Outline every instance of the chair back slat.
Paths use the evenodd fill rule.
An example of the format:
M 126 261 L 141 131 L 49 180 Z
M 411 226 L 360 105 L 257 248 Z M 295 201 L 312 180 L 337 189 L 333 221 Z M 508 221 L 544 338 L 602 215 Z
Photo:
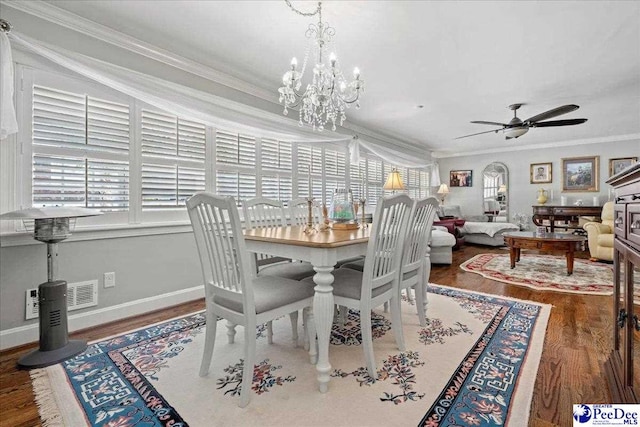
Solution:
M 261 197 L 257 197 L 243 201 L 243 210 L 246 229 L 277 227 L 286 225 L 285 213 L 282 201 L 278 200 Z M 256 262 L 256 267 L 258 267 L 279 262 L 286 261 L 286 258 L 272 256 L 272 255 L 257 253 L 259 254 L 255 254 Z
M 303 198 L 289 200 L 288 205 L 290 221 L 290 225 L 304 226 L 307 224 L 308 216 L 308 207 L 307 200 Z M 315 201 L 312 206 L 312 216 L 315 224 L 319 224 L 322 219 L 321 209 Z
M 247 225 L 247 228 L 261 228 L 281 226 L 285 225 L 285 213 L 282 201 L 260 197 L 256 197 L 243 202 L 243 207 L 244 219 Z
M 418 269 L 421 265 L 426 255 L 429 245 L 433 223 L 438 207 L 438 201 L 435 197 L 430 197 L 425 199 L 417 200 L 414 205 L 409 221 L 401 262 L 401 268 L 402 274 Z
M 408 196 L 402 194 L 385 198 L 381 198 L 378 202 L 369 239 L 363 272 L 362 298 L 370 298 L 372 289 L 391 283 L 397 286 L 400 259 L 406 235 L 406 230 L 413 202 Z
M 249 304 L 253 306 L 253 292 L 247 292 L 246 284 L 249 283 L 250 278 L 245 267 L 249 266 L 244 239 L 240 225 L 240 219 L 236 203 L 232 197 L 220 197 L 209 193 L 199 192 L 186 201 L 187 207 L 193 228 L 200 259 L 206 294 L 208 299 L 214 294 L 243 303 L 245 307 Z

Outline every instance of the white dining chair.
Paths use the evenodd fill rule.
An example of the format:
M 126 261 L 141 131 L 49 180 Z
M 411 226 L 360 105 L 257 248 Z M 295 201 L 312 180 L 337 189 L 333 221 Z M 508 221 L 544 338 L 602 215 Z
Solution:
M 303 198 L 296 198 L 298 199 L 293 199 L 288 202 L 289 218 L 291 225 L 304 226 L 307 224 L 308 218 L 308 207 L 307 200 Z M 319 224 L 323 219 L 321 209 L 315 201 L 312 205 L 312 217 L 315 225 Z
M 414 202 L 407 195 L 402 194 L 379 199 L 372 225 L 362 272 L 347 268 L 340 268 L 333 271 L 334 278 L 333 289 L 335 304 L 360 311 L 360 321 L 363 349 L 368 372 L 373 381 L 377 379 L 373 347 L 371 309 L 389 301 L 391 306 L 392 326 L 398 347 L 402 352 L 405 346 L 401 320 L 399 289 L 399 275 L 400 261 L 410 214 Z M 314 283 L 308 277 L 305 282 Z
M 256 197 L 243 201 L 243 212 L 246 229 L 284 226 L 286 223 L 285 212 L 282 201 L 278 200 L 261 197 Z M 293 280 L 301 280 L 307 277 L 312 277 L 315 273 L 312 265 L 307 262 L 294 261 L 288 258 L 278 257 L 266 254 L 255 254 L 255 259 L 258 276 L 267 276 L 280 277 Z M 293 342 L 298 343 L 298 331 L 297 327 L 298 319 L 298 311 L 290 313 Z M 273 333 L 272 322 L 267 323 L 267 335 L 269 344 L 273 342 Z M 306 331 L 307 326 L 305 322 L 304 326 Z M 306 340 L 304 345 L 307 345 Z
M 435 216 L 440 202 L 434 197 L 430 197 L 415 201 L 410 217 L 400 263 L 399 282 L 399 293 L 406 289 L 407 295 L 411 294 L 410 290 L 414 288 L 418 317 L 421 326 L 426 326 L 427 287 L 431 269 L 431 264 L 429 255 L 430 249 L 431 232 Z
M 286 226 L 285 210 L 281 201 L 262 197 L 257 197 L 243 201 L 243 211 L 246 229 Z M 313 276 L 315 273 L 311 264 L 307 262 L 293 262 L 289 259 L 265 254 L 256 254 L 256 265 L 258 268 L 258 275 L 267 275 L 283 277 L 295 280 L 301 280 L 307 277 Z
M 312 304 L 314 292 L 313 284 L 272 276 L 255 276 L 246 248 L 237 206 L 232 197 L 220 197 L 209 193 L 199 192 L 186 201 L 187 208 L 192 225 L 200 259 L 205 287 L 206 309 L 206 329 L 204 350 L 199 375 L 206 376 L 210 367 L 216 336 L 217 316 L 227 319 L 232 328 L 238 325 L 244 326 L 244 361 L 239 406 L 244 407 L 249 403 L 256 356 L 256 326 L 301 309 L 306 317 Z M 309 330 L 310 336 L 316 336 L 312 321 Z

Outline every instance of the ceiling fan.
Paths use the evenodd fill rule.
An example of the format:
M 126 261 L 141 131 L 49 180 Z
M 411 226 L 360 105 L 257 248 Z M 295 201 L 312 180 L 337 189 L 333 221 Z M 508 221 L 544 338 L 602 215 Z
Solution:
M 529 118 L 523 121 L 516 116 L 516 112 L 523 104 L 513 104 L 508 107 L 514 112 L 514 116 L 508 123 L 504 123 L 485 121 L 471 121 L 471 123 L 499 126 L 503 128 L 476 133 L 455 138 L 453 139 L 459 139 L 482 134 L 503 131 L 506 140 L 510 139 L 517 138 L 528 132 L 529 128 L 542 127 L 550 127 L 574 125 L 581 124 L 588 120 L 584 118 L 547 121 L 542 121 L 555 117 L 577 110 L 580 106 L 573 104 L 565 105 L 552 109 Z

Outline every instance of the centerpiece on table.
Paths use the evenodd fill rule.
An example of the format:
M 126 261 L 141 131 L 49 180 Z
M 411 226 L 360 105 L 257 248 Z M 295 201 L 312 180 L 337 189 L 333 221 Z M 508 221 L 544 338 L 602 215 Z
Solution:
M 353 195 L 351 189 L 344 189 L 336 188 L 333 193 L 329 211 L 329 219 L 331 222 L 331 227 L 334 229 L 358 229 L 358 224 L 356 214 L 354 208 Z

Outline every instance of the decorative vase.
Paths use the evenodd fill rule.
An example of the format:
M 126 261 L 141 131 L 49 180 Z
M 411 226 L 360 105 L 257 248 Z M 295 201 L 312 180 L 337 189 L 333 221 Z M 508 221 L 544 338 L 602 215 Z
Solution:
M 347 225 L 354 225 L 357 229 L 356 216 L 354 209 L 353 197 L 351 189 L 335 189 L 334 191 L 329 209 L 329 218 L 333 223 L 333 228 L 343 228 Z
M 547 202 L 548 198 L 548 194 L 547 190 L 541 189 L 538 191 L 537 203 L 541 205 Z

